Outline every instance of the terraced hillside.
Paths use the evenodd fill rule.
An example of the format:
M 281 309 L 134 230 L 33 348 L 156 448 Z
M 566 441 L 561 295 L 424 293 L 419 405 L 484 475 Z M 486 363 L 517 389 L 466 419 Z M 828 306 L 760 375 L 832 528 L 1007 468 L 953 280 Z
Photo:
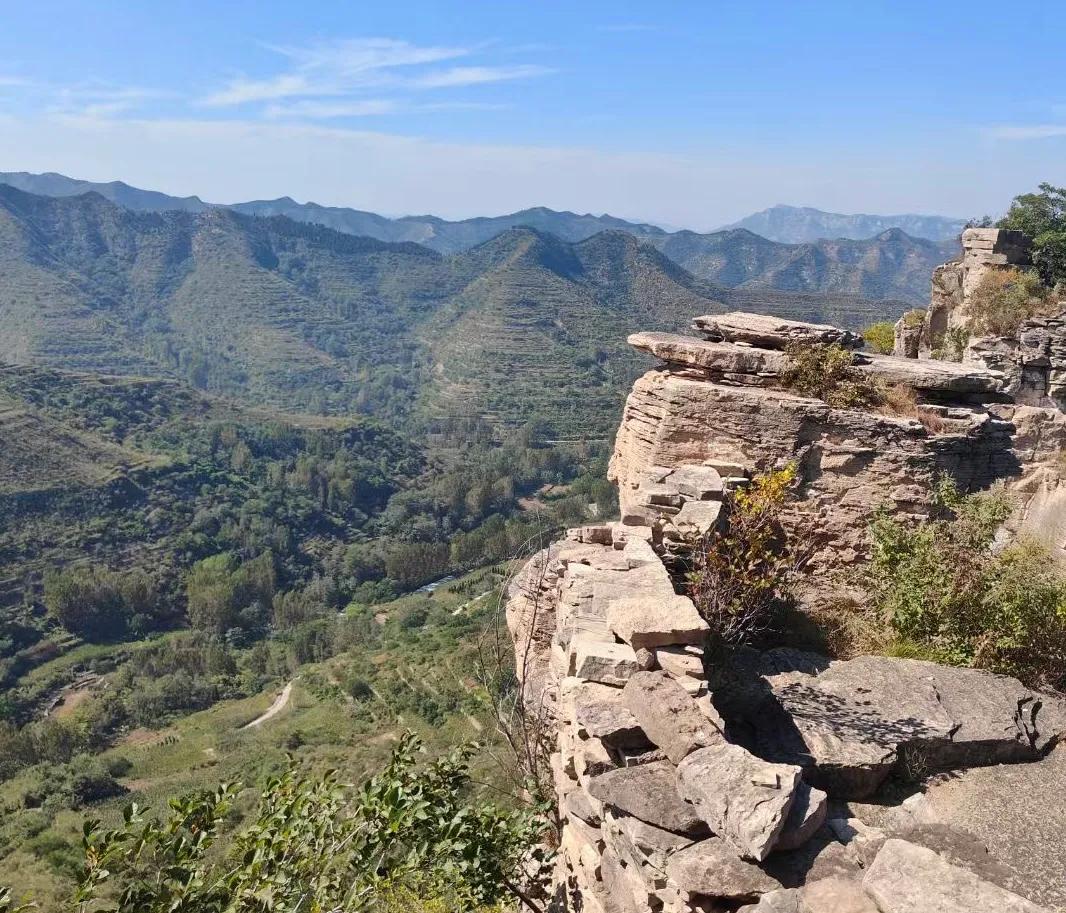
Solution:
M 196 212 L 225 208 L 248 215 L 265 217 L 280 216 L 350 234 L 391 242 L 414 242 L 446 255 L 463 252 L 516 228 L 531 228 L 575 244 L 603 231 L 622 231 L 652 245 L 699 278 L 724 286 L 900 299 L 922 305 L 929 295 L 929 276 L 933 268 L 959 252 L 957 238 L 963 222 L 939 217 L 905 216 L 849 216 L 780 206 L 718 231 L 701 233 L 686 230 L 669 232 L 657 226 L 615 218 L 535 207 L 504 215 L 450 221 L 432 215 L 391 218 L 360 210 L 297 202 L 288 197 L 218 206 L 193 197 L 175 197 L 131 187 L 121 182 L 91 183 L 54 174 L 0 173 L 0 183 L 45 196 L 70 197 L 93 191 L 126 208 L 144 213 L 177 210 Z
M 623 392 L 641 363 L 623 343 L 634 327 L 680 330 L 691 314 L 741 306 L 808 319 L 830 319 L 853 326 L 896 314 L 902 305 L 843 296 L 806 296 L 774 291 L 730 290 L 699 280 L 627 232 L 602 232 L 574 245 L 528 228 L 516 228 L 463 253 L 445 257 L 414 244 L 391 244 L 280 218 L 252 218 L 222 208 L 199 212 L 132 212 L 93 194 L 63 198 L 39 197 L 0 185 L 0 361 L 79 371 L 180 379 L 200 389 L 279 409 L 341 414 L 358 411 L 405 423 L 486 417 L 513 426 L 540 415 L 562 436 L 579 432 L 603 436 L 613 427 Z

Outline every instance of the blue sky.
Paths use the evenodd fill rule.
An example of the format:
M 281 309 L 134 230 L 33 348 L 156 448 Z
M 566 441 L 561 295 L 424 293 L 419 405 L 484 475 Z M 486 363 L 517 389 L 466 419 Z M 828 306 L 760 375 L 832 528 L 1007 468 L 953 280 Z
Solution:
M 0 170 L 57 171 L 94 180 L 122 179 L 134 184 L 219 201 L 281 196 L 398 214 L 428 211 L 451 217 L 498 213 L 532 205 L 601 212 L 705 230 L 777 202 L 854 212 L 935 212 L 965 216 L 1002 211 L 1011 196 L 1045 180 L 1066 185 L 1066 74 L 1062 68 L 1062 3 L 762 2 L 404 2 L 39 2 L 3 2 L 0 35 Z

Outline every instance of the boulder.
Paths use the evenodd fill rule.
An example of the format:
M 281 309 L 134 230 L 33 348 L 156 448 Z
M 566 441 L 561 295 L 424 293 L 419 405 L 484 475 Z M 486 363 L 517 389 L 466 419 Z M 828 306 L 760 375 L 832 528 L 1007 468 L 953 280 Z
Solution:
M 828 798 L 825 792 L 801 782 L 797 788 L 795 798 L 781 833 L 775 845 L 776 850 L 784 851 L 798 848 L 810 840 L 826 821 L 828 805 Z
M 699 614 L 691 600 L 686 597 L 677 595 L 665 596 L 652 595 L 611 599 L 607 606 L 606 615 L 609 625 L 616 635 L 635 649 L 682 644 L 702 644 L 709 633 L 709 625 Z
M 864 890 L 872 897 L 881 913 L 964 913 L 1048 913 L 1044 909 L 1017 895 L 982 879 L 967 869 L 951 865 L 934 851 L 903 840 L 889 839 L 882 847 L 863 881 Z
M 714 833 L 728 841 L 744 856 L 762 862 L 773 850 L 786 822 L 800 784 L 800 768 L 793 765 L 772 763 L 755 756 L 740 746 L 722 742 L 694 752 L 686 757 L 677 767 L 678 790 L 683 798 L 691 802 Z
M 671 762 L 678 764 L 693 751 L 722 741 L 723 737 L 697 705 L 695 700 L 669 675 L 661 670 L 635 673 L 623 689 L 623 700 L 626 707 L 638 721 L 648 738 L 665 752 Z
M 663 647 L 654 651 L 657 664 L 664 671 L 677 678 L 690 677 L 700 679 L 704 678 L 703 651 L 700 647 Z
M 682 890 L 722 901 L 736 902 L 756 899 L 760 894 L 780 888 L 780 883 L 758 866 L 739 858 L 734 848 L 724 840 L 717 837 L 710 837 L 678 851 L 671 856 L 667 865 L 667 874 Z
M 580 682 L 575 686 L 569 686 L 564 699 L 572 704 L 572 716 L 578 737 L 599 739 L 609 746 L 638 743 L 645 740 L 638 721 L 626 708 L 623 702 L 621 689 L 594 682 Z
M 807 770 L 807 779 L 834 797 L 859 799 L 874 792 L 897 765 L 913 777 L 941 770 L 1038 759 L 1044 747 L 1059 736 L 1058 724 L 1044 729 L 1040 714 L 1042 700 L 1015 679 L 975 670 L 889 657 L 868 656 L 830 663 L 823 669 L 788 671 L 763 676 L 764 688 L 745 691 L 723 699 L 731 708 L 726 722 L 741 722 L 753 732 L 751 746 L 762 756 L 778 762 L 799 764 Z
M 613 770 L 594 777 L 589 781 L 588 790 L 591 796 L 610 806 L 661 829 L 690 836 L 705 834 L 708 828 L 693 806 L 683 801 L 677 791 L 675 767 L 667 762 L 661 761 Z
M 789 343 L 798 342 L 831 344 L 835 343 L 851 349 L 861 349 L 865 342 L 860 334 L 830 326 L 797 321 L 766 315 L 743 312 L 733 312 L 724 314 L 695 317 L 693 327 L 709 340 L 716 341 L 721 340 L 775 350 L 784 349 Z
M 622 685 L 641 668 L 632 647 L 625 644 L 614 642 L 609 643 L 586 636 L 581 636 L 571 639 L 572 674 L 579 679 L 613 685 Z

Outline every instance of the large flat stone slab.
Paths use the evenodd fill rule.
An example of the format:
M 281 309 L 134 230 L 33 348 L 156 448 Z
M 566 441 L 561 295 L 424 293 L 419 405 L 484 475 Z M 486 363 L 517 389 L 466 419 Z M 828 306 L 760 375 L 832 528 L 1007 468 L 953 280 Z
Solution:
M 710 630 L 708 624 L 699 614 L 691 600 L 681 595 L 662 596 L 650 595 L 610 599 L 606 611 L 607 621 L 615 634 L 635 649 L 685 644 L 703 644 Z
M 683 801 L 678 793 L 675 766 L 665 761 L 611 770 L 591 779 L 588 788 L 590 795 L 608 805 L 661 829 L 684 835 L 700 835 L 707 833 L 707 825 L 692 805 Z
M 765 860 L 774 848 L 785 826 L 800 783 L 800 768 L 794 765 L 766 762 L 740 746 L 722 742 L 689 754 L 677 767 L 678 790 L 683 798 L 692 803 L 714 833 L 729 842 L 740 855 L 759 861 Z
M 787 360 L 783 352 L 737 345 L 729 342 L 714 342 L 704 339 L 674 334 L 651 332 L 638 332 L 627 337 L 628 344 L 641 351 L 646 352 L 667 363 L 696 368 L 716 373 L 759 375 L 778 375 L 787 365 Z
M 724 716 L 749 734 L 748 745 L 763 758 L 803 766 L 808 780 L 834 797 L 858 799 L 873 793 L 897 766 L 914 776 L 955 768 L 1034 760 L 1062 731 L 1054 713 L 1042 717 L 1042 699 L 1014 679 L 977 670 L 948 667 L 920 661 L 871 656 L 790 671 L 780 671 L 781 666 L 805 664 L 789 654 L 772 651 L 763 660 L 776 670 L 762 676 L 762 687 L 742 693 Z
M 967 869 L 952 865 L 932 850 L 899 839 L 890 839 L 883 845 L 863 881 L 864 890 L 874 899 L 881 913 L 1029 913 L 1049 913 L 1046 909 L 979 877 Z
M 899 384 L 917 390 L 929 392 L 961 394 L 994 394 L 1002 391 L 1005 379 L 1003 374 L 980 366 L 928 359 L 915 359 L 885 355 L 863 353 L 856 357 L 856 367 L 864 373 L 870 375 L 887 384 Z
M 795 342 L 820 343 L 837 343 L 847 348 L 856 349 L 862 348 L 864 341 L 861 335 L 829 325 L 823 325 L 746 312 L 732 312 L 720 315 L 708 315 L 694 318 L 693 327 L 710 340 L 742 343 L 768 349 L 783 349 L 789 344 Z
M 672 855 L 667 865 L 667 874 L 682 890 L 719 900 L 734 902 L 757 899 L 760 894 L 780 888 L 780 882 L 756 865 L 739 858 L 734 848 L 720 837 L 712 837 L 680 850 Z

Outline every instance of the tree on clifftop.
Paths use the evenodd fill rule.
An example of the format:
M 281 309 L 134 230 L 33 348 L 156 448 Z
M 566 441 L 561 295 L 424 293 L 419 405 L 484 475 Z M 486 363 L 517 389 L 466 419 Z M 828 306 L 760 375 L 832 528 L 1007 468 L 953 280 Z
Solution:
M 1056 187 L 1046 182 L 1040 184 L 1038 193 L 1023 194 L 1015 197 L 1006 216 L 997 223 L 997 228 L 1023 231 L 1033 239 L 1033 261 L 1043 282 L 1049 286 L 1066 284 L 1066 188 Z

